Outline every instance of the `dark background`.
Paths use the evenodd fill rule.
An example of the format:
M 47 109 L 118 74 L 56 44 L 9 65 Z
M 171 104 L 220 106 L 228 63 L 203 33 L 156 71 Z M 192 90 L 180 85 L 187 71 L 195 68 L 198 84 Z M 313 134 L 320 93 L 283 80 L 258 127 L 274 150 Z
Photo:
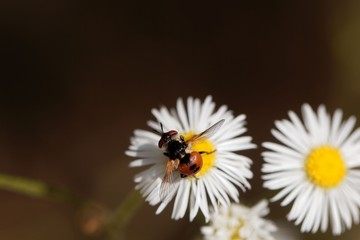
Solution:
M 273 140 L 270 132 L 274 120 L 284 118 L 290 109 L 300 112 L 301 103 L 308 102 L 314 107 L 323 102 L 331 112 L 338 107 L 344 109 L 346 118 L 351 115 L 359 116 L 359 77 L 360 5 L 354 1 L 280 1 L 134 1 L 2 1 L 0 5 L 0 54 L 1 60 L 0 111 L 0 172 L 32 178 L 69 189 L 87 198 L 96 200 L 112 211 L 134 187 L 132 177 L 140 169 L 129 169 L 128 164 L 131 159 L 124 155 L 134 128 L 147 129 L 146 121 L 153 118 L 149 110 L 162 104 L 173 108 L 178 97 L 194 96 L 203 99 L 210 94 L 218 105 L 227 104 L 236 116 L 244 112 L 247 116 L 249 133 L 260 147 L 245 154 L 254 160 L 252 190 L 242 195 L 243 203 L 251 203 L 263 196 L 273 196 L 262 188 L 260 176 L 262 141 Z M 77 219 L 78 212 L 66 204 L 46 199 L 34 199 L 6 191 L 0 191 L 0 238 L 9 240 L 26 239 L 31 240 L 102 239 L 102 236 L 87 236 L 81 232 Z M 199 232 L 197 223 L 188 224 L 188 215 L 181 221 L 170 220 L 171 206 L 159 215 L 155 215 L 156 208 L 145 203 L 128 225 L 127 239 L 193 239 Z M 360 230 L 358 225 L 340 237 L 323 234 L 303 234 L 300 239 L 355 239 Z M 272 212 L 268 218 L 283 220 L 290 208 L 281 209 L 277 202 L 270 205 Z M 297 233 L 299 228 L 293 227 Z

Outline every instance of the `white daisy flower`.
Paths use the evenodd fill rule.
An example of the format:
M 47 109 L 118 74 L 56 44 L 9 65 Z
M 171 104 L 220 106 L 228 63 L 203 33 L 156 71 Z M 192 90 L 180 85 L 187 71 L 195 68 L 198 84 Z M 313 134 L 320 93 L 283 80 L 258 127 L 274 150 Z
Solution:
M 251 208 L 245 206 L 240 204 L 233 204 L 229 207 L 221 207 L 219 211 L 211 214 L 211 220 L 209 225 L 201 228 L 205 240 L 216 240 L 220 239 L 225 240 L 276 240 L 271 234 L 277 230 L 276 226 L 270 221 L 263 218 L 265 216 L 269 213 L 268 203 L 266 200 L 262 200 Z
M 149 167 L 138 174 L 134 177 L 136 187 L 151 205 L 160 204 L 156 212 L 158 214 L 175 198 L 172 215 L 172 219 L 179 219 L 184 216 L 189 204 L 190 216 L 191 222 L 200 210 L 208 221 L 209 217 L 209 204 L 217 209 L 218 204 L 227 206 L 231 204 L 231 199 L 236 202 L 240 201 L 238 187 L 244 191 L 251 186 L 247 179 L 251 178 L 253 174 L 250 170 L 251 160 L 247 157 L 234 153 L 237 151 L 255 148 L 250 136 L 240 136 L 246 132 L 245 123 L 245 115 L 234 116 L 225 104 L 215 111 L 215 104 L 209 95 L 202 104 L 200 100 L 191 97 L 187 98 L 187 109 L 182 99 L 178 99 L 176 108 L 169 110 L 165 107 L 158 109 L 152 109 L 152 114 L 156 117 L 155 121 L 148 121 L 148 125 L 157 132 L 144 130 L 135 130 L 127 154 L 138 159 L 130 162 L 129 167 Z M 164 155 L 164 150 L 158 147 L 162 129 L 164 132 L 175 130 L 187 140 L 196 134 L 201 133 L 222 119 L 226 120 L 216 132 L 201 141 L 191 144 L 191 151 L 205 152 L 209 154 L 201 154 L 203 162 L 201 169 L 193 176 L 181 177 L 178 168 L 173 173 L 173 178 L 165 198 L 160 197 L 160 188 L 169 158 Z M 160 122 L 164 128 L 161 129 Z
M 360 166 L 360 129 L 353 130 L 355 123 L 355 117 L 351 117 L 342 124 L 342 110 L 336 110 L 332 117 L 327 112 L 322 104 L 315 113 L 308 104 L 303 104 L 302 109 L 304 124 L 294 112 L 289 112 L 290 120 L 275 121 L 276 129 L 272 129 L 272 134 L 282 144 L 266 142 L 262 145 L 269 150 L 263 153 L 265 162 L 262 169 L 264 182 L 264 187 L 273 190 L 282 189 L 272 200 L 274 201 L 284 198 L 280 205 L 285 206 L 293 202 L 291 210 L 287 217 L 289 221 L 294 219 L 296 225 L 302 223 L 301 232 L 317 232 L 320 228 L 323 233 L 331 226 L 333 235 L 339 235 L 347 228 L 351 228 L 353 222 L 358 224 L 359 220 L 360 192 L 360 171 L 355 169 Z

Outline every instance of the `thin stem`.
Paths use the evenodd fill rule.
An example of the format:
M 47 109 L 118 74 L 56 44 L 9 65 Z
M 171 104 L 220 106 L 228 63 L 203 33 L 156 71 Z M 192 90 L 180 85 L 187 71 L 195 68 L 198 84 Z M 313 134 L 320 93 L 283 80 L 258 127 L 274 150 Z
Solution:
M 67 202 L 77 206 L 82 204 L 84 202 L 79 197 L 74 195 L 68 191 L 64 189 L 57 187 L 49 185 L 40 181 L 35 180 L 11 175 L 4 174 L 0 174 L 0 189 L 6 190 L 20 194 L 30 197 L 37 198 L 47 198 L 59 201 Z
M 127 225 L 131 219 L 139 209 L 142 205 L 144 201 L 140 194 L 137 192 L 139 191 L 133 190 L 115 210 L 113 214 L 110 218 L 107 224 L 107 229 L 110 236 L 110 239 L 125 239 L 125 235 L 124 232 Z
M 86 231 L 90 228 L 90 234 L 96 231 L 103 226 L 104 226 L 111 239 L 124 239 L 125 237 L 124 231 L 129 222 L 143 203 L 144 202 L 140 194 L 136 191 L 131 192 L 106 220 L 102 226 L 101 221 L 102 215 L 103 214 L 109 211 L 105 209 L 101 205 L 93 204 L 89 201 L 86 201 L 68 191 L 68 190 L 47 184 L 41 181 L 5 174 L 0 174 L 0 189 L 10 191 L 19 194 L 34 198 L 46 198 L 58 201 L 69 203 L 79 209 L 89 210 L 94 208 L 95 214 L 94 216 L 90 215 L 87 219 L 85 215 L 84 226 Z M 96 226 L 92 224 L 96 222 Z M 95 221 L 94 219 L 101 222 Z

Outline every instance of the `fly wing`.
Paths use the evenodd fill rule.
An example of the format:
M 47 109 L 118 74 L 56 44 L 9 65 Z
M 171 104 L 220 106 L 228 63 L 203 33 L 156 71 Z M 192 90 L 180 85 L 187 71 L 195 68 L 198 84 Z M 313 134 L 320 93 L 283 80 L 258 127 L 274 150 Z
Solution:
M 169 195 L 171 188 L 172 183 L 173 185 L 174 177 L 174 170 L 176 169 L 179 162 L 179 160 L 168 160 L 166 166 L 165 172 L 160 186 L 160 200 L 163 201 Z
M 221 120 L 217 122 L 204 131 L 199 134 L 195 135 L 185 142 L 188 143 L 192 143 L 205 140 L 205 139 L 210 137 L 211 136 L 221 127 L 225 120 L 223 119 L 221 119 Z

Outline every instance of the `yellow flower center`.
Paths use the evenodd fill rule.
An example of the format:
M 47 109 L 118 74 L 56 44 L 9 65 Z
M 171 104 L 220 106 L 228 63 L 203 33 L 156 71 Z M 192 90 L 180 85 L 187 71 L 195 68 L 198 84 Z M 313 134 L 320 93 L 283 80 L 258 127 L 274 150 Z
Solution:
M 203 175 L 209 171 L 213 166 L 215 161 L 215 154 L 216 152 L 212 142 L 207 139 L 200 141 L 196 141 L 189 146 L 191 147 L 192 151 L 203 152 L 207 152 L 202 154 L 201 154 L 203 162 L 202 168 L 201 169 L 198 173 L 193 176 L 198 177 L 199 177 Z M 183 134 L 185 141 L 188 140 L 196 134 L 193 132 L 188 132 L 190 133 Z
M 331 188 L 337 186 L 341 182 L 344 177 L 346 173 L 346 167 L 343 159 L 338 149 L 332 147 L 330 146 L 324 145 L 313 149 L 308 156 L 305 162 L 305 171 L 310 181 L 319 186 L 325 188 Z
M 247 240 L 241 236 L 240 236 L 239 232 L 241 228 L 242 228 L 244 224 L 243 221 L 240 220 L 239 225 L 237 225 L 233 231 L 233 233 L 230 239 L 233 240 Z

